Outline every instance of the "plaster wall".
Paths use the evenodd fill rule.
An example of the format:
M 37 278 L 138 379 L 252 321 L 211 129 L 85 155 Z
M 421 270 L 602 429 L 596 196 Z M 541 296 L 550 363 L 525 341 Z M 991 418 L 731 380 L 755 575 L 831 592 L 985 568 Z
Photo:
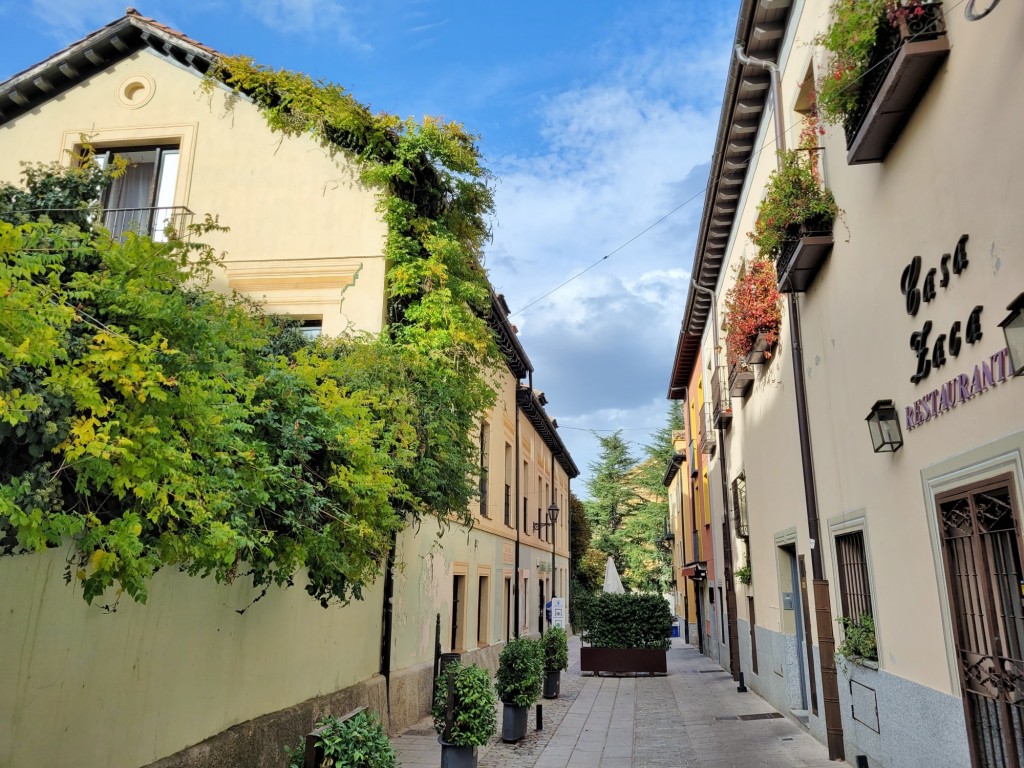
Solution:
M 301 585 L 285 590 L 271 588 L 263 599 L 241 579 L 228 587 L 166 569 L 153 577 L 147 606 L 122 599 L 113 612 L 85 604 L 78 589 L 64 584 L 64 551 L 57 549 L 37 554 L 0 558 L 0 612 L 5 618 L 0 637 L 0 765 L 36 765 L 43 748 L 48 764 L 106 766 L 142 765 L 175 752 L 234 725 L 299 702 L 346 688 L 375 675 L 378 667 L 382 591 L 378 583 L 364 591 L 364 601 L 324 609 L 306 595 Z

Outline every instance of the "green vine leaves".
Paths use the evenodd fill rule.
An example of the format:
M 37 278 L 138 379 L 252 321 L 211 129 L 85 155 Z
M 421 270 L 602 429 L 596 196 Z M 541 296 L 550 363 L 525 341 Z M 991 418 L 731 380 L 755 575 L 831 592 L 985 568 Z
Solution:
M 116 240 L 95 225 L 91 202 L 109 177 L 87 162 L 79 167 L 38 166 L 27 170 L 25 188 L 3 185 L 0 196 L 0 465 L 0 555 L 73 543 L 68 572 L 90 602 L 112 590 L 145 603 L 153 573 L 167 566 L 226 583 L 245 575 L 258 589 L 304 581 L 308 593 L 323 604 L 357 598 L 379 573 L 394 534 L 409 520 L 425 516 L 468 523 L 480 469 L 473 427 L 495 400 L 494 373 L 502 363 L 485 318 L 491 291 L 481 262 L 493 200 L 472 136 L 456 124 L 375 116 L 337 86 L 315 82 L 302 75 L 261 68 L 244 59 L 225 59 L 212 75 L 254 100 L 272 130 L 288 135 L 309 135 L 333 152 L 355 159 L 387 225 L 387 328 L 378 337 L 350 336 L 308 344 L 289 320 L 267 316 L 245 299 L 205 289 L 218 256 L 201 244 L 202 235 L 219 227 L 211 218 L 195 228 L 190 239 L 160 243 L 131 235 Z M 18 213 L 48 207 L 72 210 L 74 219 Z

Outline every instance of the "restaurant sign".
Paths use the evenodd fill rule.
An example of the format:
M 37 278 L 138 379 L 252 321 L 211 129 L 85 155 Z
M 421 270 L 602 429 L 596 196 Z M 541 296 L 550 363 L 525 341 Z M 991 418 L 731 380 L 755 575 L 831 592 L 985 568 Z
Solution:
M 905 406 L 905 424 L 907 431 L 912 430 L 1006 381 L 1012 373 L 1009 369 L 1008 349 L 1004 349 L 975 365 L 972 374 L 961 373 L 917 400 L 911 405 Z

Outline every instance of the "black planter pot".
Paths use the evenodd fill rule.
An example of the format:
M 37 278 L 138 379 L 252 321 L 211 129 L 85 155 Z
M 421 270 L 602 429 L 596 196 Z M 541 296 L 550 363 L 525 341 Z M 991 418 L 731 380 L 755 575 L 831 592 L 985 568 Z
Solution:
M 548 699 L 554 699 L 559 696 L 560 688 L 560 670 L 546 670 L 545 673 L 543 687 L 543 698 Z
M 503 709 L 502 730 L 501 737 L 503 742 L 512 743 L 519 741 L 526 736 L 529 707 L 522 707 L 508 704 L 503 702 Z
M 474 746 L 458 746 L 450 744 L 444 741 L 439 737 L 438 741 L 441 745 L 441 768 L 476 768 L 477 764 L 478 748 Z

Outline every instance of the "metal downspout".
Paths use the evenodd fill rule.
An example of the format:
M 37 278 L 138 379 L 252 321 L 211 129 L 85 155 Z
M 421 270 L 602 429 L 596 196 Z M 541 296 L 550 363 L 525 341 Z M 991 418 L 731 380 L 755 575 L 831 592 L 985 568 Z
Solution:
M 790 292 L 787 296 L 792 328 L 791 332 L 796 402 L 807 519 L 811 552 L 814 599 L 819 648 L 828 749 L 830 760 L 845 760 L 841 711 L 839 705 L 838 680 L 834 657 L 835 641 L 833 630 L 829 584 L 824 575 L 820 549 L 820 531 L 812 448 L 809 427 L 799 305 L 794 293 Z M 774 117 L 776 144 L 780 152 L 786 150 L 779 66 L 773 62 L 748 57 L 739 44 L 735 48 L 736 59 L 741 64 L 766 69 L 770 74 L 774 105 Z
M 513 634 L 517 639 L 520 635 L 520 615 L 519 611 L 520 601 L 520 533 L 521 524 L 520 519 L 520 409 L 518 403 L 518 395 L 516 392 L 515 401 L 515 497 L 513 501 L 515 509 L 515 520 L 516 530 L 513 585 L 514 619 Z M 517 379 L 516 386 L 518 392 L 519 381 Z

